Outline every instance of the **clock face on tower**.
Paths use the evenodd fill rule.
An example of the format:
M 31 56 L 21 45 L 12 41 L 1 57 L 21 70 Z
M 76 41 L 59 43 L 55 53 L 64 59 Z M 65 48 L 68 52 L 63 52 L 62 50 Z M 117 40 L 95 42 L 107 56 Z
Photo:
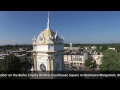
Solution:
M 46 70 L 46 66 L 44 64 L 40 64 L 40 68 L 42 72 L 45 72 Z
M 40 39 L 41 43 L 43 41 L 43 37 L 41 35 Z

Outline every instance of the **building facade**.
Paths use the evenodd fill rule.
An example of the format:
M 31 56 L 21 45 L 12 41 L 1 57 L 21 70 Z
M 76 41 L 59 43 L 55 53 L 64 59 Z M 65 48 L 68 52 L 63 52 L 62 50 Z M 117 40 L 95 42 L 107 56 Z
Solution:
M 64 57 L 64 66 L 66 69 L 66 66 L 69 66 L 69 68 L 74 67 L 78 67 L 76 68 L 81 67 L 83 67 L 85 62 L 85 60 L 87 60 L 89 58 L 88 53 L 84 53 L 83 55 L 77 54 L 65 54 Z
M 92 55 L 88 53 L 85 53 L 81 54 L 65 54 L 64 57 L 64 66 L 65 70 L 67 70 L 73 67 L 80 68 L 80 67 L 84 67 L 85 61 L 86 60 L 90 58 L 92 58 L 92 60 L 96 61 L 97 66 L 99 67 L 100 64 L 102 64 L 102 59 L 103 55 L 102 54 L 100 55 Z

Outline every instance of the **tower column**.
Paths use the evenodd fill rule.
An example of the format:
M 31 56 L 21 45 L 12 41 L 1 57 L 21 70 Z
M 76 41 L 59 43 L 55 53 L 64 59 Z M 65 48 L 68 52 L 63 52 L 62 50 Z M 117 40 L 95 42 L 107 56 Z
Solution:
M 64 69 L 64 55 L 62 55 L 62 72 Z M 67 54 L 67 58 L 68 60 L 68 56 Z
M 54 61 L 53 63 L 54 59 L 53 61 L 54 57 L 53 56 L 49 56 L 51 57 L 48 57 L 49 61 L 49 68 L 50 74 L 54 69 L 54 63 L 53 65 Z
M 36 60 L 36 56 L 37 55 L 33 54 L 34 62 L 34 71 L 37 71 L 37 65 L 35 64 L 37 64 Z
M 54 61 L 52 57 L 51 64 L 51 71 L 55 70 L 54 69 Z
M 51 60 L 49 58 L 49 71 L 51 71 Z

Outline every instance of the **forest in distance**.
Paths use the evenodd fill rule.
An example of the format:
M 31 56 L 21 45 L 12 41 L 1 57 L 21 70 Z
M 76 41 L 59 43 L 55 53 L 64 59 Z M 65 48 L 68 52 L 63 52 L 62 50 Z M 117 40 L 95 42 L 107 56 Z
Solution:
M 101 47 L 99 46 L 106 48 L 110 47 L 111 48 L 115 48 L 117 51 L 118 53 L 120 50 L 120 43 L 116 44 L 118 43 L 108 44 L 78 44 L 80 43 L 76 44 L 73 43 L 72 46 L 74 47 L 78 47 L 82 48 L 90 46 L 93 47 L 91 46 Z M 27 50 L 32 50 L 33 48 L 32 44 L 24 44 L 20 45 L 16 44 L 17 45 L 0 45 L 0 49 L 7 50 L 19 50 L 17 49 L 22 48 L 24 51 L 24 49 Z M 64 46 L 65 47 L 70 47 L 70 44 L 69 43 L 65 43 Z

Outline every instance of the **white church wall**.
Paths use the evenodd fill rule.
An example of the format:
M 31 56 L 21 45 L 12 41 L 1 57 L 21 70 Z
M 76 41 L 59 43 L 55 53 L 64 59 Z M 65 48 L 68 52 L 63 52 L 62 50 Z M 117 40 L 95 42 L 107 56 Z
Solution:
M 37 45 L 36 51 L 48 51 L 48 45 L 39 45 L 38 47 Z
M 47 61 L 48 63 L 47 57 L 43 57 L 37 56 L 36 60 L 37 58 L 37 70 L 40 71 L 41 71 L 40 66 L 42 63 L 45 65 L 47 71 L 48 69 Z
M 52 45 L 40 45 L 36 47 L 37 48 L 33 50 L 40 51 L 45 51 L 43 52 L 47 51 L 45 52 L 50 51 L 52 52 L 53 51 L 64 50 L 64 45 L 54 45 L 56 46 Z
M 47 56 L 47 54 L 45 53 L 37 53 L 37 56 Z
M 54 45 L 48 45 L 48 51 L 50 52 L 54 52 Z
M 36 47 L 38 46 L 34 45 L 33 47 L 33 51 L 36 51 Z

